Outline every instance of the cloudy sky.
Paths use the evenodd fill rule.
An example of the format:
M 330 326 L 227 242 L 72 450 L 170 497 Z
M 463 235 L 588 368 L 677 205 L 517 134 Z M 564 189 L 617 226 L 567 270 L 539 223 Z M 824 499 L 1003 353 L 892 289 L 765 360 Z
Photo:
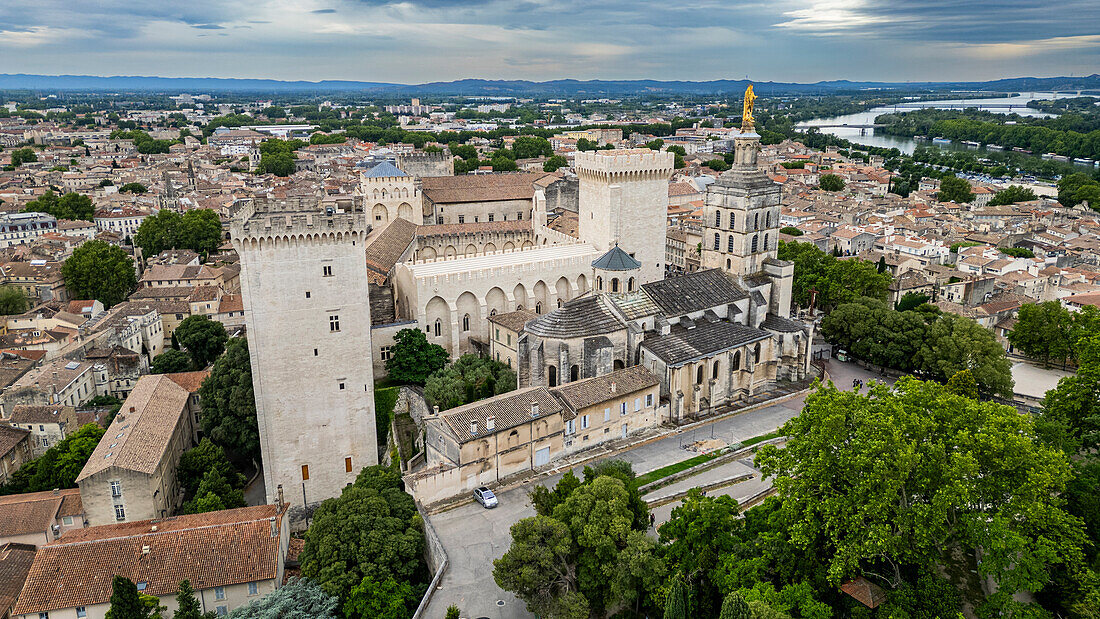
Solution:
M 1022 76 L 1077 75 L 1100 72 L 1100 0 L 722 0 L 405 0 L 0 0 L 0 73 L 246 77 L 297 80 L 343 79 L 411 83 L 469 78 L 512 79 L 749 79 L 805 82 L 832 79 L 875 80 L 980 80 Z

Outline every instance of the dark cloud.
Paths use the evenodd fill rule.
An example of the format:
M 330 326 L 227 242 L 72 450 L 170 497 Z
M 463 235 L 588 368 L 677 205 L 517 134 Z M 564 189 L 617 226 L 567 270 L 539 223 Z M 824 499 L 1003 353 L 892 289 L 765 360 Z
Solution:
M 216 24 L 205 23 L 207 24 L 193 24 L 192 27 L 197 29 L 212 30 L 222 30 L 226 27 Z
M 328 8 L 330 9 L 319 9 L 311 11 L 311 13 L 316 14 L 330 14 L 338 12 L 334 9 Z

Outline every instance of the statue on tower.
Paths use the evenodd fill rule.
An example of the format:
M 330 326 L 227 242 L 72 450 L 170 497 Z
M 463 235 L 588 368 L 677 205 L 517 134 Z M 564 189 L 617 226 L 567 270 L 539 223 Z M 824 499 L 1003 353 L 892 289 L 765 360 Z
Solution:
M 743 106 L 741 133 L 754 132 L 754 119 L 752 114 L 755 99 L 757 98 L 753 90 L 753 86 L 750 82 L 745 92 Z

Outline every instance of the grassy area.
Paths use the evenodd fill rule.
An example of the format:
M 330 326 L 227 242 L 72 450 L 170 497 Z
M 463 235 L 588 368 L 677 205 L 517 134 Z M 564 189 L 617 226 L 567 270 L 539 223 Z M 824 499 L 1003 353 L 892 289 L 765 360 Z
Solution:
M 639 476 L 635 480 L 638 487 L 642 486 L 664 478 L 713 459 L 720 455 L 721 451 L 716 451 L 705 454 L 701 454 L 688 459 L 649 472 Z
M 757 444 L 764 441 L 779 437 L 782 434 L 777 430 L 772 432 L 747 439 L 741 442 L 741 446 L 745 447 Z

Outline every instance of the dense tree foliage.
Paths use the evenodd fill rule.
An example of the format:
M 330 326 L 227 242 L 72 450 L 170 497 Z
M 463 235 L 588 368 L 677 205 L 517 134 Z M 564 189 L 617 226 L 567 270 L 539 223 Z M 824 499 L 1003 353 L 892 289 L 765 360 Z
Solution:
M 204 434 L 225 450 L 227 455 L 236 462 L 260 461 L 260 450 L 255 403 L 248 347 L 245 338 L 231 338 L 227 344 L 225 353 L 215 361 L 210 374 L 203 382 L 199 392 L 202 403 L 201 420 Z
M 412 497 L 403 491 L 399 472 L 375 465 L 363 469 L 354 483 L 344 488 L 340 496 L 323 502 L 313 515 L 313 521 L 305 535 L 305 546 L 300 558 L 303 575 L 316 581 L 324 591 L 341 599 L 345 606 L 354 598 L 356 607 L 377 604 L 386 608 L 385 597 L 398 595 L 414 609 L 424 588 L 427 570 L 423 557 L 425 540 L 421 520 Z M 411 585 L 414 593 L 409 596 L 401 584 Z M 392 581 L 397 587 L 386 589 L 387 581 Z
M 20 288 L 10 285 L 2 285 L 0 288 L 0 315 L 7 315 L 20 314 L 27 310 L 28 304 L 27 298 Z
M 428 377 L 424 388 L 425 397 L 429 405 L 439 406 L 440 410 L 445 410 L 481 399 L 514 390 L 517 386 L 516 373 L 506 365 L 497 361 L 470 354 L 467 354 Z
M 180 582 L 176 597 L 176 609 L 172 615 L 172 619 L 213 619 L 218 615 L 214 612 L 203 613 L 201 609 L 201 605 L 189 580 L 186 579 Z
M 228 615 L 232 619 L 337 619 L 341 617 L 339 610 L 339 598 L 328 594 L 312 580 L 305 578 L 291 578 L 286 585 L 244 606 L 237 608 Z
M 840 177 L 834 174 L 825 174 L 820 177 L 819 184 L 819 188 L 825 191 L 834 192 L 843 190 L 845 186 L 844 180 Z
M 797 228 L 793 226 L 785 226 L 780 228 L 779 232 L 790 236 L 795 236 L 795 237 L 803 235 L 802 231 Z
M 1063 362 L 1077 357 L 1077 343 L 1080 338 L 1087 335 L 1100 332 L 1100 310 L 1091 306 L 1072 313 L 1056 300 L 1037 304 L 1032 303 L 1021 306 L 1017 312 L 1017 323 L 1007 334 L 1007 340 L 1023 354 L 1042 360 L 1046 365 L 1053 361 Z
M 242 490 L 246 480 L 236 469 L 226 456 L 223 448 L 204 437 L 197 446 L 183 453 L 177 469 L 177 479 L 184 492 L 185 503 L 183 509 L 183 513 L 199 513 L 246 506 Z
M 791 544 L 816 553 L 832 586 L 861 574 L 893 590 L 901 586 L 915 567 L 956 564 L 961 556 L 999 587 L 985 604 L 995 609 L 1009 603 L 1013 593 L 1022 590 L 1037 591 L 1049 582 L 1054 567 L 1080 568 L 1084 538 L 1080 521 L 1067 513 L 1061 493 L 1072 476 L 1069 461 L 1064 454 L 1037 441 L 1031 420 L 1011 407 L 956 396 L 938 384 L 902 377 L 893 388 L 875 383 L 867 395 L 822 385 L 808 397 L 800 415 L 785 424 L 780 432 L 789 437 L 785 447 L 763 446 L 755 461 L 764 473 L 773 476 L 782 501 L 781 513 L 790 526 Z
M 939 190 L 937 193 L 937 200 L 943 202 L 970 203 L 975 198 L 969 182 L 967 180 L 953 176 L 949 176 L 941 179 Z
M 31 148 L 20 148 L 12 151 L 10 157 L 11 165 L 17 167 L 25 163 L 37 162 L 38 160 L 36 152 Z
M 202 315 L 191 315 L 184 319 L 176 328 L 173 333 L 174 337 L 190 356 L 194 368 L 203 369 L 224 352 L 228 336 L 223 324 Z
M 127 130 L 118 130 L 111 132 L 110 139 L 132 139 L 138 153 L 145 154 L 164 154 L 169 152 L 171 146 L 178 142 L 173 140 L 158 140 L 151 137 L 148 133 L 137 129 Z
M 147 187 L 141 183 L 135 182 L 130 182 L 119 187 L 118 192 L 121 193 L 127 193 L 142 194 L 148 191 Z
M 563 167 L 568 167 L 568 161 L 565 157 L 558 155 L 550 156 L 542 167 L 545 172 L 553 172 Z
M 394 337 L 395 343 L 391 350 L 391 356 L 386 362 L 386 368 L 390 379 L 400 383 L 424 385 L 428 377 L 445 366 L 449 358 L 447 351 L 442 346 L 428 343 L 425 335 L 420 329 L 402 329 Z
M 998 192 L 993 196 L 988 204 L 990 206 L 1008 205 L 1020 202 L 1035 200 L 1037 197 L 1033 190 L 1016 185 L 1011 185 L 1008 187 Z
M 1092 209 L 1100 211 L 1100 181 L 1080 172 L 1076 172 L 1065 176 L 1058 181 L 1058 200 L 1064 206 L 1071 207 L 1087 201 Z
M 192 359 L 187 353 L 170 348 L 154 358 L 150 368 L 150 373 L 157 374 L 184 372 L 192 369 Z
M 76 248 L 73 253 L 62 265 L 62 273 L 68 293 L 73 298 L 98 300 L 107 308 L 124 301 L 134 289 L 137 280 L 133 261 L 122 248 L 97 240 L 91 240 Z
M 152 257 L 167 249 L 190 249 L 200 254 L 211 254 L 223 243 L 221 221 L 217 214 L 211 209 L 194 209 L 181 214 L 167 209 L 163 209 L 155 215 L 145 218 L 134 235 L 134 244 L 142 248 L 144 257 Z
M 135 584 L 127 578 L 115 575 L 112 582 L 112 594 L 109 601 L 110 606 L 106 613 L 106 619 L 155 619 L 161 616 L 160 612 L 167 608 L 159 606 L 159 598 L 140 594 Z
M 58 488 L 72 488 L 76 486 L 76 479 L 105 432 L 98 424 L 90 423 L 79 428 L 51 447 L 39 458 L 23 464 L 0 489 L 0 494 L 16 494 L 20 493 L 46 491 Z
M 813 243 L 790 242 L 779 241 L 778 259 L 793 261 L 794 265 L 794 279 L 792 289 L 793 299 L 800 307 L 807 308 L 812 302 L 819 310 L 828 311 L 842 303 L 854 301 L 860 297 L 868 297 L 885 300 L 891 278 L 888 273 L 880 273 L 873 263 L 860 259 L 850 259 L 840 260 L 820 250 Z
M 23 212 L 39 212 L 51 215 L 58 219 L 94 221 L 94 205 L 89 197 L 72 192 L 59 196 L 49 188 L 40 197 L 27 203 Z
M 292 175 L 295 171 L 296 150 L 306 144 L 301 140 L 295 139 L 291 140 L 269 139 L 261 143 L 259 149 L 262 156 L 256 170 L 263 175 L 268 173 L 278 176 L 284 177 Z

